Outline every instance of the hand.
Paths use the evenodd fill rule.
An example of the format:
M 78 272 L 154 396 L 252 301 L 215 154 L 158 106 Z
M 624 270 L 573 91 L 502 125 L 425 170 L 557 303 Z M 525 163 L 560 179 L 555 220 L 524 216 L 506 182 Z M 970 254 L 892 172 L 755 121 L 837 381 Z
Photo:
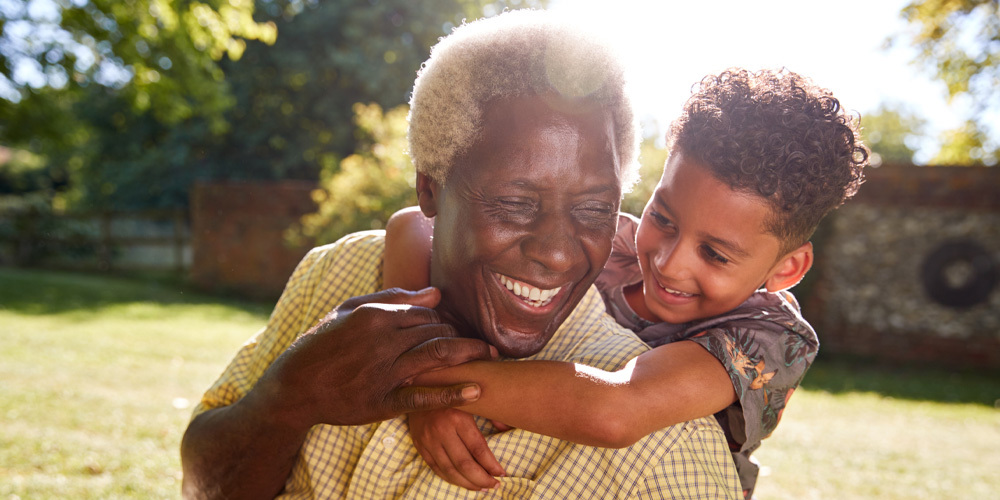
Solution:
M 418 451 L 425 461 L 438 476 L 450 483 L 472 490 L 483 490 L 499 487 L 500 483 L 493 477 L 507 475 L 491 451 L 476 424 L 472 415 L 458 410 L 446 409 L 444 410 L 411 413 L 407 415 L 411 437 Z
M 496 355 L 495 348 L 477 339 L 458 338 L 454 328 L 441 322 L 433 308 L 440 301 L 440 291 L 429 288 L 416 292 L 393 289 L 347 300 L 299 339 L 273 363 L 250 394 L 275 420 L 304 431 L 316 424 L 347 425 L 376 422 L 408 412 L 457 406 L 479 399 L 479 387 L 474 384 L 461 384 L 444 387 L 412 387 L 411 382 L 419 374 L 478 359 L 493 359 Z

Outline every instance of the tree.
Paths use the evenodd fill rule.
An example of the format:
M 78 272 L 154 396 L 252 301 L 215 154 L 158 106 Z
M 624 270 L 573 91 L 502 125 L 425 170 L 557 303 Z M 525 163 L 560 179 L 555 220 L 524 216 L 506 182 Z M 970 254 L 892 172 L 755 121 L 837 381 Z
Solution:
M 972 105 L 972 114 L 960 129 L 946 133 L 944 140 L 957 140 L 967 145 L 980 145 L 964 150 L 947 143 L 937 160 L 960 164 L 995 164 L 1000 150 L 1000 129 L 995 122 L 1000 109 L 1000 5 L 999 0 L 915 0 L 902 9 L 901 15 L 909 24 L 909 29 L 892 37 L 891 43 L 913 43 L 919 51 L 917 62 L 924 65 L 946 84 L 951 99 L 966 98 Z
M 48 13 L 38 13 L 24 0 L 0 4 L 0 13 L 5 21 L 1 43 L 7 88 L 0 78 L 0 143 L 44 154 L 54 175 L 67 177 L 69 189 L 63 197 L 68 207 L 118 209 L 185 206 L 190 184 L 199 179 L 235 179 L 318 178 L 323 169 L 335 172 L 343 158 L 355 150 L 351 108 L 357 102 L 374 102 L 388 109 L 405 102 L 419 64 L 426 58 L 430 45 L 463 19 L 494 13 L 509 5 L 535 6 L 540 1 L 432 0 L 417 3 L 403 0 L 258 0 L 219 0 L 167 2 L 163 0 L 64 0 Z M 16 69 L 26 63 L 46 78 L 33 81 Z M 18 46 L 19 36 L 30 32 L 36 41 Z M 78 54 L 90 54 L 90 66 L 80 66 Z
M 306 4 L 293 16 L 273 3 L 261 11 L 278 26 L 279 36 L 273 47 L 251 42 L 241 60 L 223 65 L 237 103 L 228 116 L 233 129 L 223 137 L 203 143 L 204 155 L 199 162 L 217 178 L 286 178 L 317 179 L 321 170 L 335 169 L 339 161 L 356 150 L 352 108 L 355 103 L 375 103 L 387 110 L 406 103 L 418 68 L 428 55 L 430 46 L 464 19 L 494 13 L 512 3 L 481 0 L 429 0 L 418 2 L 403 0 L 360 1 L 356 0 L 326 1 Z
M 913 163 L 913 159 L 916 149 L 916 142 L 923 133 L 925 121 L 913 112 L 899 104 L 882 104 L 875 112 L 865 114 L 861 117 L 862 135 L 865 143 L 872 151 L 872 163 L 877 165 L 884 163 L 901 163 L 906 164 Z
M 662 146 L 658 145 L 658 140 L 654 137 L 647 137 L 641 142 L 639 159 L 640 165 L 640 179 L 630 192 L 625 195 L 620 210 L 640 217 L 647 202 L 658 184 L 661 175 L 669 152 Z
M 20 142 L 36 131 L 50 132 L 44 125 L 31 120 L 31 108 L 44 108 L 62 118 L 73 118 L 73 105 L 91 85 L 113 89 L 138 111 L 150 110 L 159 122 L 171 124 L 196 116 L 206 117 L 218 129 L 223 128 L 222 114 L 231 104 L 218 61 L 225 56 L 235 60 L 241 56 L 247 40 L 274 41 L 276 29 L 273 23 L 254 21 L 254 2 L 250 0 L 213 0 L 195 1 L 131 0 L 123 2 L 116 0 L 9 0 L 0 5 L 3 32 L 0 38 L 0 110 L 5 118 L 0 133 L 4 142 Z M 46 106 L 44 101 L 56 94 L 64 99 L 56 106 Z
M 338 168 L 324 170 L 319 189 L 312 195 L 318 206 L 317 212 L 303 216 L 300 227 L 290 229 L 289 236 L 294 242 L 303 236 L 324 243 L 334 241 L 343 235 L 355 231 L 382 228 L 392 212 L 414 203 L 415 170 L 407 154 L 407 120 L 408 106 L 401 105 L 384 113 L 379 104 L 357 104 L 353 108 L 358 139 L 356 152 L 340 161 Z

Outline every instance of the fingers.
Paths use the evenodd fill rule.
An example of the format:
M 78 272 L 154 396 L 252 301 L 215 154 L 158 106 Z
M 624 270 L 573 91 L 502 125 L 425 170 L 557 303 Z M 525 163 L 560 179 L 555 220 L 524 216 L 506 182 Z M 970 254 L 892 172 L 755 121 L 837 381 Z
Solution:
M 498 353 L 495 347 L 475 338 L 455 338 L 433 338 L 413 348 L 399 356 L 392 367 L 402 378 L 413 377 L 425 372 L 457 365 L 470 361 L 479 360 L 491 360 L 497 357 Z M 426 329 L 439 333 L 441 332 L 428 326 L 411 328 L 407 331 L 413 330 Z M 426 332 L 421 334 L 431 334 Z
M 456 412 L 450 420 L 453 427 L 453 434 L 442 440 L 442 446 L 447 456 L 447 460 L 438 459 L 438 465 L 445 477 L 450 482 L 471 489 L 481 490 L 494 488 L 499 486 L 499 482 L 476 461 L 465 439 L 475 443 L 481 442 L 482 446 L 488 448 L 471 415 Z M 462 483 L 467 483 L 474 486 L 470 487 Z
M 451 458 L 445 448 L 445 442 L 453 446 L 463 446 L 461 438 L 457 435 L 454 417 L 465 415 L 460 412 L 452 410 L 412 413 L 407 416 L 411 437 L 420 455 L 437 476 L 452 484 L 468 489 L 477 491 L 481 490 L 486 486 L 480 486 L 471 481 L 458 472 Z
M 506 474 L 503 468 L 490 449 L 480 429 L 475 425 L 474 420 L 470 415 L 465 415 L 468 419 L 469 425 L 457 425 L 456 431 L 463 442 L 466 448 L 480 468 L 486 472 L 489 476 L 505 476 Z M 463 474 L 471 480 L 476 480 L 464 472 Z M 494 479 L 490 482 L 498 484 Z
M 500 432 L 504 432 L 513 429 L 513 427 L 509 426 L 506 424 L 502 422 L 495 420 L 490 420 L 490 421 L 495 428 Z

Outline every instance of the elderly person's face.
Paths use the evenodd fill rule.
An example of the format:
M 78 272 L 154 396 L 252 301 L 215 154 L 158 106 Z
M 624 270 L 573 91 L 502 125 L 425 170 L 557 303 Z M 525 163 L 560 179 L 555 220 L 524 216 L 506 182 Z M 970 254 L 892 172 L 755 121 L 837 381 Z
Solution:
M 425 215 L 436 215 L 430 281 L 443 292 L 443 301 L 437 310 L 464 335 L 477 336 L 496 346 L 502 354 L 519 358 L 539 352 L 574 308 L 602 269 L 610 253 L 621 192 L 620 169 L 610 118 L 602 111 L 571 113 L 555 111 L 540 97 L 523 97 L 494 104 L 486 113 L 480 141 L 458 160 L 443 187 L 420 175 L 417 188 Z

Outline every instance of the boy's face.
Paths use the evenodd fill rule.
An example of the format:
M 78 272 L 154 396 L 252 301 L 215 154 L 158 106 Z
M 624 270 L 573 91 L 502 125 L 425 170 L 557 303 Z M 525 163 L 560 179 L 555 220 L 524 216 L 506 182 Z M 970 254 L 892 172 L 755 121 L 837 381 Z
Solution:
M 682 323 L 717 315 L 737 307 L 770 278 L 781 265 L 779 239 L 765 230 L 765 222 L 771 211 L 763 198 L 735 191 L 714 177 L 709 167 L 685 156 L 682 151 L 677 150 L 671 154 L 656 190 L 644 210 L 636 237 L 639 262 L 643 278 L 643 300 L 629 300 L 638 313 L 649 320 Z

